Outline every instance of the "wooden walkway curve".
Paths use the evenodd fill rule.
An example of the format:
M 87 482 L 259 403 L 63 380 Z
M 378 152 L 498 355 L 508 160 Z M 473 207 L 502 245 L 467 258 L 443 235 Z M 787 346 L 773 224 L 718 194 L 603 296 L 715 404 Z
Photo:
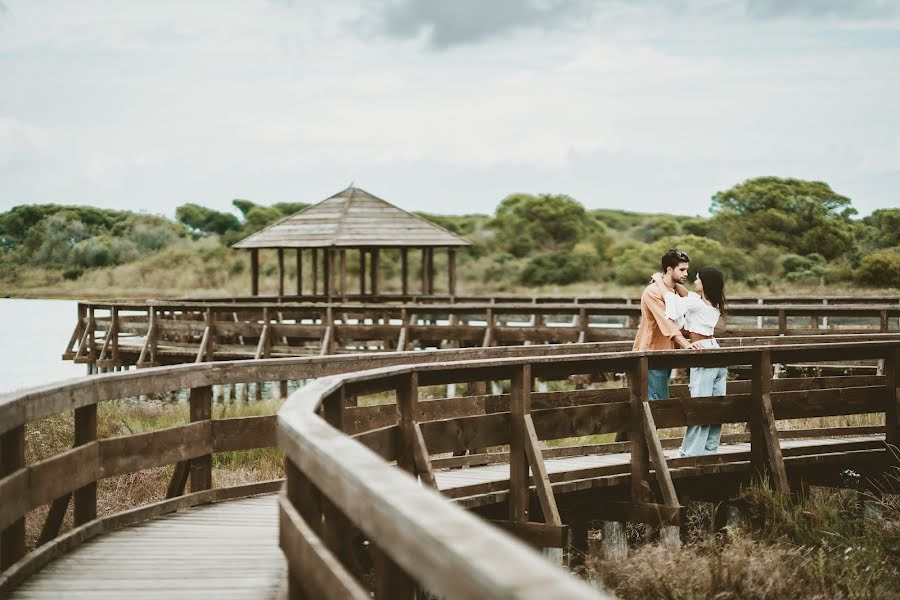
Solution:
M 278 545 L 278 517 L 276 497 L 269 495 L 208 505 L 160 517 L 95 538 L 50 564 L 10 595 L 11 600 L 47 600 L 59 598 L 109 600 L 127 598 L 133 600 L 166 599 L 274 600 L 285 596 L 286 564 Z

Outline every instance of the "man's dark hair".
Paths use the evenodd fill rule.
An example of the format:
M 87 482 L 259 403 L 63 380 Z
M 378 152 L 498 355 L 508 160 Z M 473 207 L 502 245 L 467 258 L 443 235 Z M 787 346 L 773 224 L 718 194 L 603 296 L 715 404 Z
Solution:
M 674 248 L 667 251 L 662 257 L 661 262 L 663 275 L 664 275 L 669 267 L 673 268 L 677 267 L 680 263 L 690 262 L 688 255 L 684 252 Z

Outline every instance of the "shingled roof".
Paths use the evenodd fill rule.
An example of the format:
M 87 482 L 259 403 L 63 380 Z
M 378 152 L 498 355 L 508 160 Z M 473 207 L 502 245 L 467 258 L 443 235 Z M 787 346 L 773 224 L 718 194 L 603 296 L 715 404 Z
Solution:
M 237 249 L 270 248 L 378 247 L 442 247 L 467 246 L 471 243 L 455 234 L 418 216 L 403 210 L 359 188 L 350 187 L 323 201 L 306 208 L 247 237 L 232 246 Z

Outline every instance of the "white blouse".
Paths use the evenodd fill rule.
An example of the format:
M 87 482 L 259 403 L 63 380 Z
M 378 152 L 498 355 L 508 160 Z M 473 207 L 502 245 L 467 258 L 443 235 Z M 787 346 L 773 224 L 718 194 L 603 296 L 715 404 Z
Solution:
M 720 316 L 720 311 L 716 308 L 705 303 L 697 293 L 689 291 L 687 297 L 682 297 L 673 292 L 666 292 L 664 296 L 665 302 L 665 316 L 675 322 L 679 328 L 702 335 L 712 336 Z

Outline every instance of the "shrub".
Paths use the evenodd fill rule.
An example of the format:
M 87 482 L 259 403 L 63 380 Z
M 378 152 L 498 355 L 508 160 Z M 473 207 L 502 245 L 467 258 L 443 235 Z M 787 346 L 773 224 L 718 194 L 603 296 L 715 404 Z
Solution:
M 784 280 L 797 283 L 811 283 L 809 284 L 821 283 L 827 271 L 827 264 L 824 258 L 820 254 L 812 253 L 805 256 L 801 256 L 796 254 L 785 254 L 780 259 Z
M 592 262 L 589 255 L 581 253 L 555 252 L 536 256 L 527 262 L 520 275 L 520 282 L 526 285 L 563 285 L 585 280 L 589 278 L 596 264 Z
M 880 251 L 864 257 L 854 274 L 854 278 L 860 285 L 883 287 L 900 287 L 900 246 L 888 250 Z

